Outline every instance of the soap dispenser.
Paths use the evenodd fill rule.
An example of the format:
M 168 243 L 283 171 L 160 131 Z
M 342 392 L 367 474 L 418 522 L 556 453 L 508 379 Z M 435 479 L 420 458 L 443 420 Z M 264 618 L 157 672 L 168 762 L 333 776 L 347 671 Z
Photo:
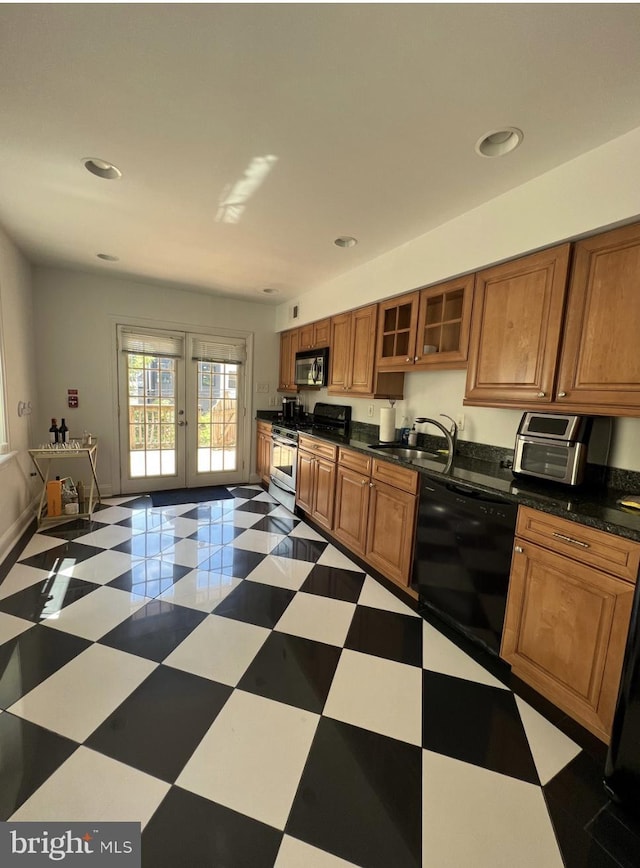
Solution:
M 417 433 L 415 423 L 414 423 L 408 435 L 408 447 L 415 447 L 417 444 Z

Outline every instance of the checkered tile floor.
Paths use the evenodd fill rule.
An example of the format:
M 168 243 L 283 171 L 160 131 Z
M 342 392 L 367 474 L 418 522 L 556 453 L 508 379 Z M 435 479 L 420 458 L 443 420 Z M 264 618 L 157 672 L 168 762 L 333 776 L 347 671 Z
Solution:
M 230 487 L 234 499 L 148 510 L 144 499 L 113 499 L 101 507 L 91 525 L 81 521 L 50 527 L 34 535 L 0 586 L 0 820 L 140 820 L 143 828 L 143 865 L 147 868 L 232 868 L 312 868 L 416 866 L 552 868 L 563 864 L 544 796 L 544 787 L 581 753 L 579 747 L 508 688 L 259 487 Z

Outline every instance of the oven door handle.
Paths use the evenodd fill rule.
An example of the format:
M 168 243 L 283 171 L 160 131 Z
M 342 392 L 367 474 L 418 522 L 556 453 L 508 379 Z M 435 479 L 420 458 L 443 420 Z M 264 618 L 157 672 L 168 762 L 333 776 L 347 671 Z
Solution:
M 276 487 L 285 492 L 289 494 L 294 493 L 296 492 L 292 490 L 285 487 L 280 483 L 277 480 L 272 474 L 270 477 L 270 482 Z
M 272 436 L 272 442 L 281 445 L 293 448 L 297 448 L 297 444 L 296 441 L 285 439 L 281 439 L 273 435 Z

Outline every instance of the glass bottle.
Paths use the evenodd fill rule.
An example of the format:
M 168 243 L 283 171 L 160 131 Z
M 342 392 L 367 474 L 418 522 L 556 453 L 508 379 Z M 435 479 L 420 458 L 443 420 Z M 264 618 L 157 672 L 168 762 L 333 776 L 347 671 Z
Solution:
M 68 429 L 64 418 L 61 419 L 61 424 L 59 428 L 59 436 L 60 442 L 64 443 L 67 441 L 67 437 Z
M 57 425 L 57 421 L 54 417 L 51 420 L 51 426 L 49 430 L 49 444 L 55 444 L 59 442 L 59 433 Z

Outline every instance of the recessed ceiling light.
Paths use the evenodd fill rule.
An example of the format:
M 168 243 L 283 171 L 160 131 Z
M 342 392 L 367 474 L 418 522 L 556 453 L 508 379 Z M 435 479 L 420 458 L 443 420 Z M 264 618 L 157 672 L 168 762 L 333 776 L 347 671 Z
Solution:
M 494 130 L 482 136 L 477 142 L 475 146 L 475 150 L 480 156 L 489 157 L 497 157 L 502 156 L 512 151 L 519 146 L 523 139 L 523 134 L 520 129 L 513 127 L 506 127 Z
M 110 262 L 118 262 L 120 257 L 104 253 L 100 253 L 96 254 L 99 259 Z
M 334 240 L 334 244 L 339 247 L 344 248 L 350 248 L 356 246 L 358 242 L 356 238 L 349 236 L 340 236 Z
M 110 180 L 122 178 L 122 172 L 114 165 L 106 161 L 96 158 L 85 158 L 83 161 L 85 168 L 91 173 L 101 178 Z
M 280 290 L 276 288 L 267 287 L 262 289 L 261 288 L 260 292 L 267 295 L 279 294 Z

